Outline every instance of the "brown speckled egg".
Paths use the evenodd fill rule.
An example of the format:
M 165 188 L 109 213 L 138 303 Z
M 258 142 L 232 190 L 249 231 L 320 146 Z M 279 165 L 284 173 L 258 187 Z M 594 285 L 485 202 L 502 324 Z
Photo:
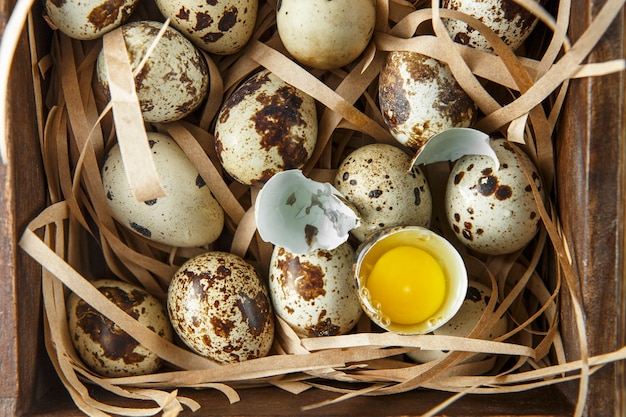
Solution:
M 312 337 L 340 335 L 352 329 L 358 321 L 362 313 L 358 297 L 352 267 L 356 253 L 347 242 L 332 250 L 319 250 L 306 254 L 294 254 L 279 246 L 275 246 L 270 265 L 270 278 L 269 282 L 270 294 L 275 311 L 300 337 Z
M 352 230 L 353 236 L 362 241 L 373 232 L 386 228 L 398 226 L 429 226 L 432 212 L 432 199 L 430 189 L 423 173 L 417 166 L 411 167 L 411 158 L 402 150 L 392 145 L 384 144 L 370 144 L 356 149 L 345 158 L 338 168 L 335 180 L 335 187 L 357 211 L 360 216 L 361 225 Z
M 282 0 L 278 2 L 276 20 L 278 33 L 285 47 L 292 56 L 302 63 L 313 68 L 324 69 L 339 68 L 352 62 L 365 50 L 374 32 L 376 20 L 376 2 L 372 0 L 309 0 L 305 1 L 295 0 Z
M 56 28 L 69 37 L 81 40 L 90 40 L 99 38 L 108 32 L 118 27 L 129 18 L 138 3 L 138 0 L 87 0 L 77 1 L 55 0 L 45 0 L 45 7 L 46 15 Z
M 442 0 L 442 7 L 463 12 L 479 20 L 492 30 L 508 45 L 514 50 L 518 48 L 530 34 L 539 21 L 533 14 L 512 0 Z M 492 48 L 487 40 L 479 32 L 460 20 L 448 19 L 442 19 L 450 35 L 456 42 L 490 52 Z
M 148 122 L 168 122 L 178 120 L 190 114 L 202 103 L 209 89 L 209 73 L 205 58 L 189 40 L 172 27 L 168 27 L 154 49 L 140 73 L 135 79 L 135 85 L 144 120 Z M 162 27 L 162 23 L 151 21 L 142 21 L 125 24 L 121 26 L 132 69 L 136 69 Z M 109 96 L 106 66 L 101 51 L 97 63 L 97 77 L 105 95 Z
M 449 177 L 446 192 L 446 213 L 450 226 L 464 245 L 480 253 L 494 255 L 510 253 L 520 249 L 527 245 L 538 231 L 541 221 L 536 202 L 533 196 L 531 187 L 521 167 L 525 165 L 531 174 L 536 186 L 543 196 L 543 186 L 537 169 L 528 156 L 520 150 L 520 156 L 513 150 L 516 145 L 504 139 L 491 139 L 490 143 L 500 161 L 500 168 L 496 171 L 493 160 L 487 156 L 475 155 L 466 155 L 456 162 Z
M 252 76 L 236 89 L 223 105 L 218 115 L 215 130 L 216 150 L 223 167 L 236 180 L 245 184 L 257 184 L 264 183 L 276 173 L 304 166 L 314 149 L 317 138 L 318 125 L 314 99 L 308 95 L 283 81 L 266 69 Z
M 472 332 L 484 314 L 492 296 L 492 289 L 476 281 L 469 281 L 466 297 L 462 305 L 459 310 L 453 318 L 441 327 L 432 332 L 436 335 L 466 337 Z M 415 361 L 423 363 L 444 358 L 450 351 L 428 350 L 416 350 L 408 353 L 408 356 Z M 482 338 L 486 340 L 493 340 L 505 334 L 508 329 L 508 316 L 502 315 Z M 485 358 L 484 354 L 475 354 L 467 361 L 477 361 Z
M 217 1 L 195 0 L 155 0 L 156 4 L 163 15 L 171 20 L 171 24 L 183 33 L 198 47 L 208 52 L 223 55 L 232 54 L 242 49 L 251 37 L 256 21 L 258 5 L 258 0 L 223 0 Z
M 170 136 L 154 132 L 148 132 L 148 137 L 156 170 L 167 196 L 143 202 L 136 200 L 128 182 L 119 146 L 116 144 L 107 155 L 102 171 L 102 179 L 108 204 L 117 220 L 132 231 L 156 242 L 179 247 L 193 247 L 206 245 L 215 241 L 221 234 L 224 223 L 224 211 L 185 154 Z
M 268 291 L 253 267 L 243 259 L 233 254 L 224 252 L 209 252 L 197 256 L 184 263 L 173 277 L 168 290 L 167 308 L 171 322 L 176 332 L 187 346 L 197 353 L 219 362 L 230 363 L 266 356 L 272 346 L 274 332 L 274 320 Z
M 162 360 L 131 337 L 114 323 L 73 293 L 68 298 L 67 307 L 70 337 L 77 352 L 87 366 L 96 373 L 110 377 L 118 377 L 151 374 L 162 366 Z M 94 286 L 111 301 L 131 316 L 166 340 L 173 341 L 173 332 L 170 325 L 164 303 L 139 287 L 120 281 L 104 279 L 93 282 Z
M 389 52 L 379 77 L 379 100 L 381 112 L 391 133 L 398 142 L 415 150 L 419 150 L 424 143 L 431 137 L 449 128 L 462 127 L 469 127 L 475 118 L 477 109 L 473 101 L 458 84 L 447 66 L 439 61 L 418 53 L 406 51 Z

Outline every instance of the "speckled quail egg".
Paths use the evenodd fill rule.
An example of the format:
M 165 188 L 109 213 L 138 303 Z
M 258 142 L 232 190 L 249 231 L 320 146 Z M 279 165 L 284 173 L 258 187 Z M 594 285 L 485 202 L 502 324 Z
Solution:
M 321 69 L 329 69 L 342 67 L 354 61 L 366 48 L 374 32 L 376 17 L 375 0 L 310 0 L 306 1 L 292 0 L 282 0 L 278 2 L 276 20 L 278 33 L 286 49 L 296 60 L 310 67 Z
M 480 320 L 484 313 L 492 295 L 492 289 L 476 281 L 469 281 L 465 299 L 461 307 L 454 317 L 441 327 L 432 332 L 436 335 L 466 337 L 472 332 Z M 423 363 L 444 358 L 448 353 L 448 351 L 431 350 L 415 350 L 407 354 L 410 358 L 417 362 Z M 493 340 L 505 334 L 508 329 L 508 316 L 502 315 L 489 330 L 488 334 L 484 335 L 482 339 L 489 340 Z M 468 359 L 468 361 L 475 361 L 483 359 L 486 355 L 478 354 Z M 450 350 L 455 350 L 452 345 Z
M 271 261 L 269 285 L 271 299 L 276 313 L 301 337 L 331 336 L 345 333 L 355 326 L 362 313 L 357 293 L 352 267 L 355 255 L 354 249 L 346 242 L 332 250 L 318 250 L 305 254 L 294 254 L 279 246 L 275 246 Z
M 167 307 L 170 320 L 176 332 L 187 346 L 197 353 L 219 362 L 227 363 L 238 362 L 267 355 L 272 345 L 274 332 L 274 318 L 268 291 L 252 265 L 237 255 L 224 252 L 210 252 L 196 256 L 184 263 L 173 277 L 168 290 Z
M 477 108 L 474 102 L 456 81 L 447 65 L 439 61 L 421 54 L 409 51 L 395 51 L 388 54 L 379 76 L 379 103 L 382 114 L 390 132 L 398 142 L 417 151 L 431 137 L 449 128 L 470 126 L 476 116 Z
M 496 170 L 492 159 L 486 156 L 467 155 L 456 161 L 448 180 L 445 198 L 447 220 L 451 227 L 463 244 L 479 253 L 494 255 L 510 253 L 525 247 L 536 234 L 541 223 L 537 205 L 533 195 L 531 186 L 521 167 L 526 166 L 543 198 L 544 194 L 541 179 L 536 168 L 528 156 L 520 150 L 515 151 L 516 145 L 504 139 L 491 139 L 490 143 L 500 161 L 500 169 Z
M 223 0 L 217 1 L 195 0 L 156 0 L 155 2 L 164 17 L 171 19 L 171 24 L 183 33 L 198 47 L 208 52 L 223 55 L 232 54 L 242 49 L 251 37 L 256 22 L 258 6 L 258 0 Z
M 135 85 L 141 108 L 143 117 L 146 122 L 168 122 L 181 119 L 195 110 L 203 101 L 209 89 L 209 73 L 205 58 L 189 40 L 172 27 L 168 27 L 140 72 L 135 78 Z M 132 69 L 136 69 L 162 27 L 162 23 L 151 21 L 142 21 L 124 24 L 120 29 L 123 34 Z M 108 84 L 106 64 L 101 51 L 97 63 L 97 78 L 106 96 L 110 96 Z
M 520 47 L 538 23 L 537 17 L 513 0 L 442 0 L 442 7 L 463 12 L 479 20 L 492 30 L 508 45 L 514 50 Z M 479 32 L 462 21 L 454 19 L 442 19 L 450 35 L 456 42 L 486 51 L 493 49 L 485 37 Z
M 48 18 L 56 28 L 69 37 L 81 40 L 90 40 L 99 38 L 108 32 L 118 27 L 128 19 L 138 4 L 138 0 L 89 0 L 77 1 L 55 0 L 45 0 L 45 10 Z
M 157 355 L 140 344 L 109 319 L 100 313 L 72 292 L 67 301 L 68 324 L 71 340 L 77 352 L 87 367 L 99 374 L 110 377 L 117 377 L 149 374 L 158 370 L 163 362 Z M 94 286 L 111 301 L 131 316 L 166 340 L 172 342 L 173 332 L 168 319 L 165 304 L 141 288 L 125 282 L 108 279 L 93 282 Z
M 218 115 L 215 128 L 216 151 L 224 169 L 239 182 L 250 185 L 264 183 L 276 173 L 304 166 L 313 151 L 317 138 L 318 125 L 314 98 L 286 83 L 266 69 L 253 75 L 234 91 L 223 105 Z
M 166 193 L 165 197 L 142 202 L 136 200 L 127 180 L 119 145 L 115 145 L 107 155 L 102 171 L 102 179 L 107 200 L 115 218 L 123 225 L 136 233 L 154 241 L 174 246 L 185 247 L 202 246 L 213 242 L 220 236 L 224 222 L 224 211 L 212 194 L 203 180 L 184 153 L 170 136 L 154 132 L 147 132 L 156 170 Z
M 338 168 L 335 180 L 335 187 L 359 213 L 361 225 L 352 230 L 353 236 L 362 241 L 375 231 L 394 226 L 429 226 L 432 212 L 432 200 L 430 188 L 421 170 L 416 166 L 411 167 L 411 158 L 399 148 L 388 144 L 369 144 L 352 151 L 342 162 Z

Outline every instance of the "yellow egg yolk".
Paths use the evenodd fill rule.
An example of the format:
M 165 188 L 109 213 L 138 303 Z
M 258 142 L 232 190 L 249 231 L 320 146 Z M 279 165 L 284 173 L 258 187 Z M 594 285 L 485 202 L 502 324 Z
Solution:
M 393 323 L 402 324 L 417 324 L 427 319 L 437 311 L 443 302 L 446 288 L 444 273 L 436 259 L 426 251 L 412 246 L 400 246 L 392 249 L 383 254 L 375 263 L 367 279 L 366 286 L 374 303 L 379 302 L 381 306 L 381 313 L 389 318 Z

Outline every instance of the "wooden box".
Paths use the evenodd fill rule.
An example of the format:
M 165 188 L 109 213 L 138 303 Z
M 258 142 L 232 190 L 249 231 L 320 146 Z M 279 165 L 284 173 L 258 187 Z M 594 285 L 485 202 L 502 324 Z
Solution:
M 615 351 L 626 345 L 625 225 L 626 205 L 626 177 L 625 72 L 621 72 L 599 77 L 572 80 L 556 138 L 558 208 L 565 236 L 570 245 L 573 266 L 579 277 L 587 326 L 590 356 Z M 27 223 L 46 206 L 45 182 L 40 159 L 36 117 L 27 34 L 23 32 L 13 63 L 0 62 L 2 66 L 11 65 L 7 121 L 9 139 L 8 163 L 0 166 L 0 325 L 0 415 L 62 416 L 81 415 L 65 391 L 54 371 L 44 349 L 41 296 L 41 267 L 18 247 L 18 241 Z M 219 395 L 209 391 L 191 391 L 187 393 L 203 405 L 199 415 L 414 415 L 418 415 L 447 398 L 452 394 L 422 390 L 384 397 L 361 397 L 310 412 L 302 412 L 300 408 L 304 405 L 332 398 L 330 393 L 314 390 L 295 396 L 270 386 L 241 390 L 241 402 L 231 405 Z M 568 416 L 574 413 L 579 386 L 575 381 L 511 394 L 465 396 L 443 411 L 444 415 L 467 416 L 519 415 L 524 416 Z M 624 363 L 619 361 L 603 366 L 590 377 L 585 413 L 593 416 L 626 415 L 626 380 Z M 625 58 L 624 15 L 623 9 L 587 59 L 589 63 Z M 574 42 L 594 18 L 603 4 L 604 0 L 574 0 L 569 36 Z M 564 297 L 561 306 L 561 329 L 568 355 L 575 359 L 579 357 L 579 346 L 571 303 Z M 11 14 L 16 1 L 0 1 L 0 34 Z M 46 28 L 42 21 L 39 46 L 46 49 Z M 106 399 L 109 394 L 97 392 L 93 394 Z

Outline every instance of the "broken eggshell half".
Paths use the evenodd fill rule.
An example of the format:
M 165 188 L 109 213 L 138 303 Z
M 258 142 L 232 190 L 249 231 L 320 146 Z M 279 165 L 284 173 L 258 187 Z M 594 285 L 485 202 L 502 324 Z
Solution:
M 359 218 L 355 210 L 348 205 L 341 194 L 330 183 L 322 183 L 305 177 L 301 170 L 294 169 L 275 174 L 260 190 L 255 203 L 255 217 L 259 234 L 263 240 L 282 247 L 292 253 L 303 254 L 319 249 L 332 250 L 348 240 L 350 230 L 359 225 Z

